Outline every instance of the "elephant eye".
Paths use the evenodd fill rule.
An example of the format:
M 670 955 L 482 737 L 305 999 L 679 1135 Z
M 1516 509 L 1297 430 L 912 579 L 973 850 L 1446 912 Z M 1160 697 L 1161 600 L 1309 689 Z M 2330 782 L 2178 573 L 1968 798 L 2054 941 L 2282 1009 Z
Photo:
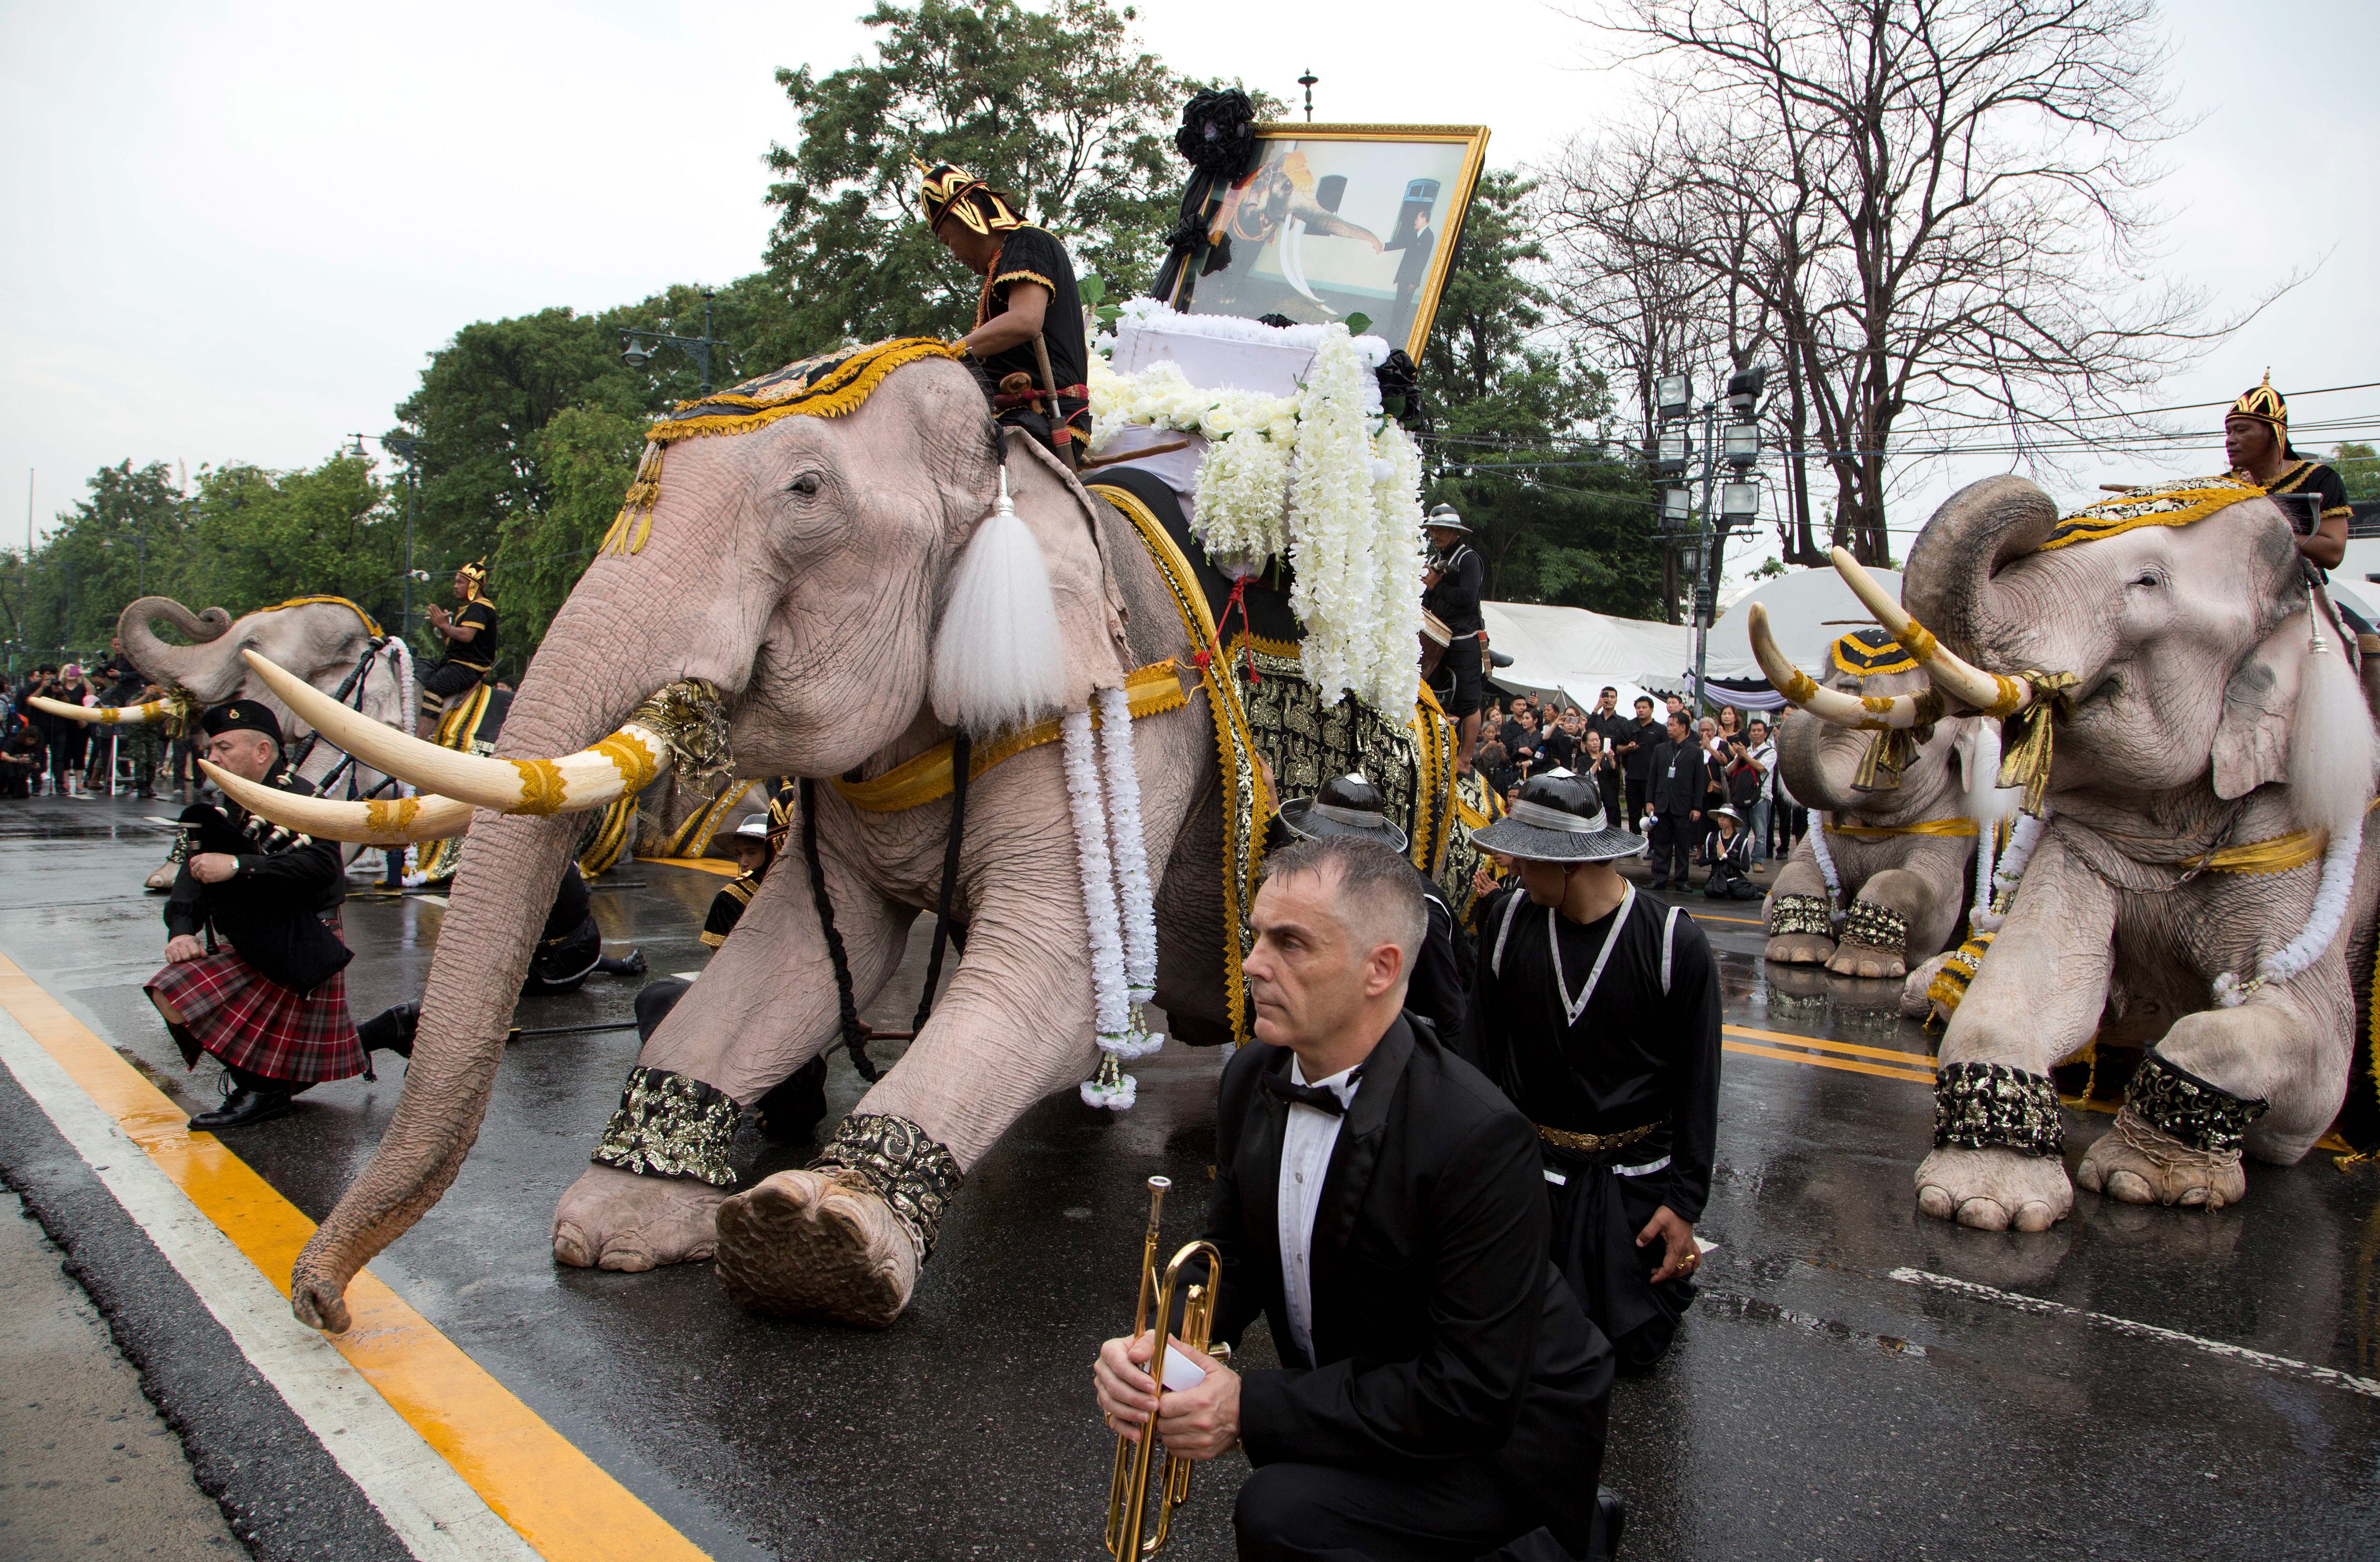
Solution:
M 2133 587 L 2147 589 L 2155 589 L 2164 585 L 2164 576 L 2155 569 L 2145 569 L 2131 583 Z
M 820 480 L 815 473 L 805 473 L 793 480 L 787 487 L 788 492 L 804 497 L 815 496 L 820 488 Z

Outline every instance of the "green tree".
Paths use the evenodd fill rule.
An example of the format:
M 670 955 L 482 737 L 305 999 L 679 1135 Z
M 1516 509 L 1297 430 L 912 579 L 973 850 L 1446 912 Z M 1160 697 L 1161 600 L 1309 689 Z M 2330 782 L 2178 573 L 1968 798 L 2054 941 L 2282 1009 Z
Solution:
M 87 496 L 56 517 L 56 524 L 30 556 L 16 560 L 6 593 L 11 636 L 38 661 L 103 653 L 118 612 L 145 584 L 153 594 L 174 579 L 184 522 L 182 496 L 171 468 L 160 461 L 137 467 L 130 460 L 101 469 L 87 480 Z
M 2331 463 L 2340 473 L 2350 501 L 2380 500 L 2380 454 L 2373 444 L 2347 442 L 2337 445 Z
M 176 571 L 174 596 L 193 608 L 221 604 L 235 615 L 301 595 L 338 595 L 351 598 L 391 625 L 400 599 L 402 515 L 388 503 L 390 494 L 365 458 L 343 452 L 314 467 L 279 473 L 244 465 L 200 471 L 196 492 L 188 502 L 187 544 Z
M 1650 491 L 1638 468 L 1615 455 L 1598 428 L 1612 407 L 1606 377 L 1559 349 L 1536 345 L 1551 299 L 1536 274 L 1545 257 L 1526 212 L 1533 186 L 1515 171 L 1491 171 L 1483 176 L 1466 217 L 1420 369 L 1419 383 L 1430 426 L 1425 443 L 1429 503 L 1450 502 L 1462 513 L 1487 565 L 1487 594 L 1492 599 L 1576 606 L 1627 617 L 1661 617 L 1661 555 L 1652 537 Z
M 493 561 L 493 579 L 503 584 L 497 599 L 505 619 L 500 664 L 521 668 L 592 558 L 593 551 L 617 515 L 644 440 L 646 418 L 583 405 L 561 410 L 532 436 L 528 446 L 548 494 L 544 506 L 506 517 Z
M 1018 196 L 1029 219 L 1058 234 L 1086 272 L 1102 275 L 1115 297 L 1143 287 L 1160 257 L 1186 172 L 1170 147 L 1171 121 L 1195 87 L 1140 47 L 1128 27 L 1135 12 L 1103 0 L 1055 0 L 1044 10 L 1008 0 L 923 0 L 911 9 L 881 0 L 863 20 L 879 31 L 874 58 L 818 78 L 807 67 L 777 72 L 799 123 L 795 147 L 771 146 L 768 161 L 780 176 L 768 200 L 781 211 L 768 253 L 769 273 L 788 298 L 786 359 L 848 343 L 907 334 L 959 334 L 971 325 L 978 284 L 921 225 L 916 202 L 916 160 L 958 164 Z

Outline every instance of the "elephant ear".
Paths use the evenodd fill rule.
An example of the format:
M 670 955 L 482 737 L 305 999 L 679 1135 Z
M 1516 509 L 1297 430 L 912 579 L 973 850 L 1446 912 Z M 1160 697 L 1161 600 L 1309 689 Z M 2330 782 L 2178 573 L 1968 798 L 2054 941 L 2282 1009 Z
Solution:
M 1006 494 L 1014 513 L 999 506 L 977 526 L 954 569 L 933 656 L 933 703 L 937 718 L 979 737 L 1088 705 L 1093 688 L 1122 686 L 1122 624 L 1112 611 L 1089 497 L 1038 442 L 1018 430 L 1004 434 Z
M 2289 741 L 2307 647 L 2306 621 L 2301 614 L 2286 618 L 2234 670 L 2224 688 L 2222 708 L 2212 745 L 2212 781 L 2217 796 L 2228 801 L 2242 797 L 2262 785 L 2289 781 Z

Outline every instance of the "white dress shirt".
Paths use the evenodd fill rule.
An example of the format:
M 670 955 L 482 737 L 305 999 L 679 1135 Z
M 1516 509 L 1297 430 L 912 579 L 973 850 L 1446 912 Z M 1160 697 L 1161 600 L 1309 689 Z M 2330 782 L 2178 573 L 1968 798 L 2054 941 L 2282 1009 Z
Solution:
M 1284 1299 L 1293 1342 L 1306 1362 L 1314 1361 L 1310 1262 L 1312 1235 L 1327 1169 L 1344 1118 L 1299 1103 L 1288 1106 L 1278 1186 L 1278 1236 L 1281 1257 Z M 1297 1084 L 1312 1084 L 1330 1090 L 1346 1106 L 1351 1106 L 1360 1084 L 1350 1078 L 1357 1070 L 1351 1068 L 1319 1081 L 1306 1081 L 1300 1061 L 1293 1058 L 1290 1079 Z

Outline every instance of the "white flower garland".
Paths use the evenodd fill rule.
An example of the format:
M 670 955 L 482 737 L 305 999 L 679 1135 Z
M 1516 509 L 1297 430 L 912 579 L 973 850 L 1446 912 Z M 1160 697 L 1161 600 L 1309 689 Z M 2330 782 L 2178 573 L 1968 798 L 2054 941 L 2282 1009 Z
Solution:
M 1419 451 L 1402 429 L 1379 415 L 1373 338 L 1352 339 L 1343 325 L 1293 328 L 1292 333 L 1236 321 L 1274 340 L 1301 332 L 1314 333 L 1316 356 L 1301 392 L 1293 398 L 1192 386 L 1172 361 L 1120 377 L 1096 354 L 1087 369 L 1097 452 L 1130 425 L 1199 434 L 1209 442 L 1198 470 L 1193 531 L 1219 567 L 1254 569 L 1268 556 L 1287 553 L 1297 568 L 1290 603 L 1305 629 L 1302 674 L 1329 700 L 1347 692 L 1401 720 L 1409 713 L 1416 683 L 1413 650 L 1421 624 L 1422 548 Z
M 2020 814 L 2011 831 L 2010 842 L 1991 878 L 1994 892 L 1988 908 L 1971 915 L 1971 925 L 1976 930 L 1997 933 L 2004 925 L 2026 866 L 2046 826 L 2048 812 L 2046 807 L 2042 815 Z
M 1153 912 L 1153 892 L 1145 844 L 1128 696 L 1121 687 L 1098 691 L 1100 746 L 1120 903 L 1127 996 L 1136 1019 L 1140 1006 L 1153 1000 L 1157 961 L 1157 936 Z M 1148 1040 L 1139 1056 L 1155 1052 L 1162 1036 Z
M 1110 842 L 1110 815 L 1101 782 L 1099 761 L 1088 710 L 1075 710 L 1061 718 L 1065 779 L 1078 857 L 1083 902 L 1088 932 L 1096 1035 L 1103 1058 L 1095 1075 L 1078 1087 L 1087 1105 L 1127 1110 L 1136 1099 L 1136 1081 L 1118 1065 L 1156 1052 L 1162 1045 L 1162 1036 L 1148 1036 L 1139 1022 L 1139 1007 L 1131 995 Z M 1136 793 L 1129 819 L 1135 843 L 1139 835 Z M 1153 986 L 1154 949 L 1152 912 L 1149 967 Z M 1141 852 L 1140 881 L 1146 884 L 1146 857 Z
M 2212 996 L 2220 1006 L 2236 1007 L 2266 983 L 2289 981 L 2310 967 L 2337 939 L 2351 896 L 2361 843 L 2361 831 L 2334 836 L 2325 852 L 2316 900 L 2302 931 L 2282 950 L 2259 959 L 2254 975 L 2243 983 L 2229 970 L 2217 975 L 2211 985 Z
M 1847 919 L 1847 911 L 1840 908 L 1841 894 L 1839 874 L 1825 840 L 1826 827 L 1830 816 L 1824 811 L 1813 810 L 1813 820 L 1808 835 L 1816 865 L 1820 870 L 1826 890 L 1830 923 L 1839 925 Z

